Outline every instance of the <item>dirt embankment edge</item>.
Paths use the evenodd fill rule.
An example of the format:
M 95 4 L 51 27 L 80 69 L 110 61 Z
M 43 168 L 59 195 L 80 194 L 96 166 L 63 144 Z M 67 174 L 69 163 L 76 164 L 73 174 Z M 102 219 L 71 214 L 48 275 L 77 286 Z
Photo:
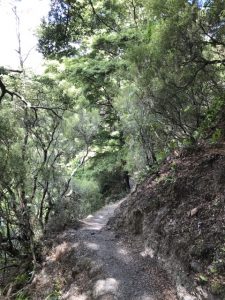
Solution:
M 214 146 L 203 146 L 171 156 L 162 166 L 158 173 L 153 175 L 139 186 L 135 192 L 131 193 L 117 210 L 114 217 L 110 219 L 109 224 L 120 234 L 131 238 L 142 250 L 146 254 L 159 261 L 170 275 L 176 284 L 180 299 L 225 299 L 225 144 Z

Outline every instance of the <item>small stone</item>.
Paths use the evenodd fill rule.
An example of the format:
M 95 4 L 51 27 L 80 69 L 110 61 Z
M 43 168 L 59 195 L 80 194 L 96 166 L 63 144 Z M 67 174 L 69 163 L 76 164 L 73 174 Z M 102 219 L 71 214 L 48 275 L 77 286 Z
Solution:
M 199 209 L 199 207 L 196 207 L 194 208 L 188 212 L 188 216 L 192 217 L 196 215 L 198 213 Z
M 201 265 L 197 262 L 195 261 L 191 261 L 190 264 L 191 269 L 195 272 L 201 273 L 200 272 L 202 271 Z
M 192 209 L 191 212 L 191 216 L 193 216 L 197 214 L 199 209 L 197 206 L 196 208 Z

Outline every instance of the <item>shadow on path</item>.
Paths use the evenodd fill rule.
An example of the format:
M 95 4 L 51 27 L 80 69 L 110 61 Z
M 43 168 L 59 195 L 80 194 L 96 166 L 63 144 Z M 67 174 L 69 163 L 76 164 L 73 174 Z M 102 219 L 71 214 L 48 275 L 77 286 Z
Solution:
M 145 257 L 141 256 L 140 252 L 125 245 L 106 225 L 109 219 L 113 214 L 115 209 L 120 205 L 122 201 L 108 205 L 94 214 L 89 216 L 81 221 L 83 227 L 73 235 L 78 235 L 79 242 L 74 243 L 74 247 L 80 247 L 82 243 L 85 255 L 95 264 L 97 272 L 93 271 L 91 282 L 91 288 L 79 295 L 75 293 L 76 285 L 71 285 L 67 291 L 62 295 L 61 299 L 74 300 L 109 300 L 113 299 L 122 300 L 173 300 L 177 299 L 173 286 L 162 269 L 152 260 L 150 256 Z

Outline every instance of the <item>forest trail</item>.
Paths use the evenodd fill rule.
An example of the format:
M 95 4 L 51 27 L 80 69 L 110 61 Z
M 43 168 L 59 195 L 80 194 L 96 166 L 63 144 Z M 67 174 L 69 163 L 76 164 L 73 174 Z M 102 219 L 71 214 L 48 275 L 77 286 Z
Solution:
M 74 246 L 80 254 L 88 263 L 92 265 L 89 275 L 91 278 L 89 285 L 85 279 L 85 275 L 81 280 L 84 285 L 81 289 L 76 286 L 79 281 L 79 274 L 77 281 L 75 280 L 62 295 L 60 299 L 79 300 L 110 300 L 114 299 L 121 300 L 175 300 L 177 297 L 173 286 L 162 269 L 157 264 L 157 263 L 148 256 L 125 243 L 106 225 L 109 219 L 122 201 L 113 204 L 107 205 L 93 215 L 86 218 L 81 221 L 83 225 L 78 231 L 71 231 L 67 233 L 67 239 L 69 236 L 70 242 L 74 238 Z

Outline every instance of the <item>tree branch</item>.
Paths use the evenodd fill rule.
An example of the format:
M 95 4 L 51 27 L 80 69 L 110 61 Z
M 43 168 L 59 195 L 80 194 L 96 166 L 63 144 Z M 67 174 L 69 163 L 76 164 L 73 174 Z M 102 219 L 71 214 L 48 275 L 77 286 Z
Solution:
M 104 21 L 104 19 L 100 17 L 98 13 L 96 11 L 92 2 L 92 0 L 88 0 L 89 3 L 95 16 L 97 17 L 97 19 L 107 27 L 113 31 L 118 32 L 117 30 L 110 25 Z

